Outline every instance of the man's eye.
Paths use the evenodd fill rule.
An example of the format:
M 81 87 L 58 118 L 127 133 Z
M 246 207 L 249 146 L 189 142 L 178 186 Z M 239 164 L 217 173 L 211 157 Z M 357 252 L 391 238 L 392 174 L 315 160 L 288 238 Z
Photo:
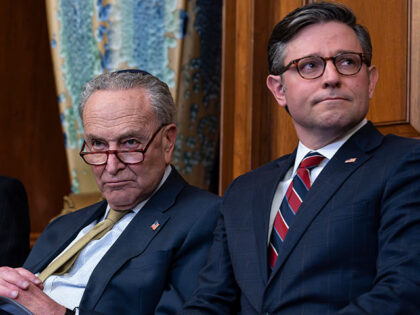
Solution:
M 131 147 L 129 148 L 133 147 L 137 148 L 138 147 L 140 143 L 135 139 L 127 139 L 129 140 L 125 140 L 122 145 L 125 147 Z
M 91 143 L 91 148 L 96 150 L 97 151 L 101 150 L 99 149 L 103 149 L 105 148 L 105 144 L 102 142 L 98 140 L 92 140 Z
M 301 62 L 299 62 L 299 70 L 303 72 L 311 72 L 316 71 L 321 67 L 322 67 L 321 63 L 315 59 L 310 59 L 306 60 L 301 60 Z
M 300 67 L 305 68 L 311 69 L 309 68 L 313 68 L 317 65 L 313 62 L 309 61 L 309 62 L 302 63 L 304 64 Z
M 344 58 L 340 60 L 339 59 L 339 64 L 343 66 L 351 66 L 355 64 L 356 64 L 356 60 L 353 58 Z

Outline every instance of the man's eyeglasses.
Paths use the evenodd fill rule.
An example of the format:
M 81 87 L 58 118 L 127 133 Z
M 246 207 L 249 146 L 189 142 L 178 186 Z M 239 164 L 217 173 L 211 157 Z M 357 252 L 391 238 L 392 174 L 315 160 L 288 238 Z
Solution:
M 280 75 L 289 70 L 292 65 L 296 66 L 297 71 L 302 78 L 307 79 L 314 79 L 318 78 L 322 76 L 325 70 L 327 61 L 331 59 L 338 73 L 342 75 L 348 76 L 356 74 L 359 72 L 362 66 L 363 62 L 367 63 L 366 57 L 363 53 L 349 52 L 345 52 L 332 57 L 309 56 L 293 60 L 287 65 L 283 67 L 279 74 Z
M 125 164 L 136 164 L 141 163 L 144 159 L 145 154 L 150 145 L 153 141 L 156 136 L 161 129 L 167 125 L 163 124 L 157 129 L 143 149 L 131 150 L 111 150 L 92 152 L 93 151 L 83 152 L 87 146 L 84 140 L 81 150 L 79 154 L 86 163 L 90 165 L 102 165 L 106 164 L 108 160 L 109 154 L 115 154 L 119 161 Z

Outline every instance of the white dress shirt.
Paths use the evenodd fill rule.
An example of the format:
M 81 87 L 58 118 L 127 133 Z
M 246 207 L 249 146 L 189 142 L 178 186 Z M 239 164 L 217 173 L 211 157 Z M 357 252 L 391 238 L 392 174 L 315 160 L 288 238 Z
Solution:
M 127 214 L 114 225 L 111 230 L 98 240 L 91 240 L 82 251 L 68 272 L 62 275 L 52 275 L 45 280 L 44 285 L 44 292 L 55 301 L 69 309 L 73 309 L 79 305 L 89 279 L 93 271 L 99 262 L 135 216 L 147 202 L 150 197 L 138 204 L 132 211 Z M 105 214 L 100 220 L 96 220 L 81 230 L 77 236 L 56 259 L 76 242 L 85 235 L 99 222 L 105 219 L 110 208 L 108 204 Z M 163 185 L 171 171 L 171 166 L 168 165 L 162 178 L 158 186 L 154 191 L 152 195 Z
M 315 151 L 323 155 L 325 158 L 317 167 L 313 168 L 310 174 L 311 185 L 315 180 L 327 164 L 339 149 L 352 135 L 366 124 L 368 120 L 364 119 L 343 137 L 317 150 L 312 150 L 304 146 L 299 140 L 294 166 L 287 171 L 283 179 L 279 183 L 272 202 L 269 225 L 268 242 L 269 243 L 276 214 L 286 193 L 286 191 L 296 173 L 299 166 L 306 154 L 312 151 Z

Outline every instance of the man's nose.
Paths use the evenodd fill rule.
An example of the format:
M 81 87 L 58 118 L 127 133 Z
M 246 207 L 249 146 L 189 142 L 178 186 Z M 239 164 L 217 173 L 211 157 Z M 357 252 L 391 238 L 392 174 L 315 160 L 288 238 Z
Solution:
M 339 72 L 337 70 L 332 60 L 327 60 L 326 63 L 325 70 L 322 76 L 323 82 L 323 87 L 325 88 L 329 88 L 333 87 L 335 88 L 340 86 L 341 84 L 341 76 Z
M 124 168 L 125 168 L 125 164 L 119 160 L 115 153 L 111 153 L 108 155 L 108 159 L 106 165 L 106 169 L 108 173 L 113 175 L 117 173 L 118 173 L 118 171 Z

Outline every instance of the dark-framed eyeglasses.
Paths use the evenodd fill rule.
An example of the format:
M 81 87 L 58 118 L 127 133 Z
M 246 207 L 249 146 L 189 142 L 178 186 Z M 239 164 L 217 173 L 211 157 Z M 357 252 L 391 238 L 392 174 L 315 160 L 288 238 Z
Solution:
M 290 69 L 292 65 L 295 65 L 297 71 L 302 78 L 307 79 L 314 79 L 318 78 L 322 76 L 325 70 L 327 61 L 331 59 L 338 73 L 342 75 L 349 76 L 357 74 L 360 70 L 363 63 L 367 64 L 367 60 L 366 55 L 362 53 L 352 52 L 343 52 L 331 57 L 321 57 L 316 55 L 303 57 L 298 59 L 292 60 L 290 63 L 283 67 L 279 74 L 280 75 Z
M 156 136 L 163 127 L 167 126 L 167 124 L 162 124 L 154 133 L 146 145 L 143 149 L 129 150 L 115 150 L 97 151 L 95 152 L 91 151 L 83 152 L 88 147 L 85 141 L 84 141 L 81 149 L 79 154 L 84 161 L 85 162 L 90 165 L 103 165 L 107 163 L 110 154 L 115 154 L 119 161 L 123 163 L 128 165 L 141 163 L 145 159 L 145 154 L 150 145 L 153 141 Z

